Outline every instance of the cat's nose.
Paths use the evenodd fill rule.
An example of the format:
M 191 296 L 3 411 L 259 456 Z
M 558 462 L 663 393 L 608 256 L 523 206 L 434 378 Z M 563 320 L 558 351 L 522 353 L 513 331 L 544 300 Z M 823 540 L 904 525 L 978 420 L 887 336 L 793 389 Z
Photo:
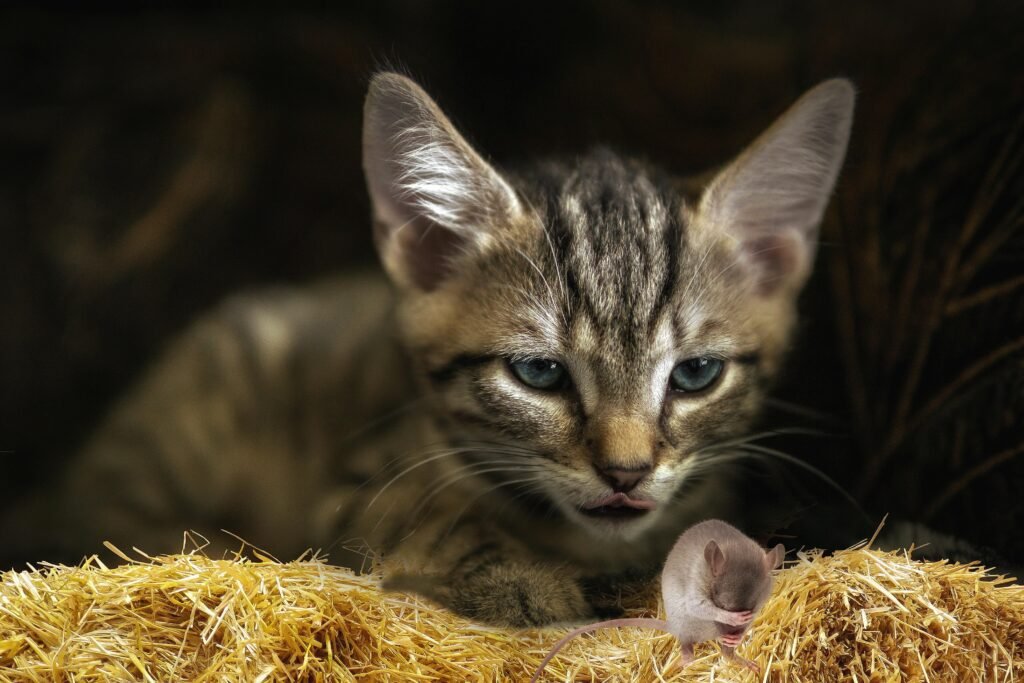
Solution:
M 604 467 L 598 467 L 597 470 L 600 476 L 612 487 L 615 492 L 619 492 L 626 493 L 636 487 L 640 482 L 652 469 L 649 463 L 628 468 Z

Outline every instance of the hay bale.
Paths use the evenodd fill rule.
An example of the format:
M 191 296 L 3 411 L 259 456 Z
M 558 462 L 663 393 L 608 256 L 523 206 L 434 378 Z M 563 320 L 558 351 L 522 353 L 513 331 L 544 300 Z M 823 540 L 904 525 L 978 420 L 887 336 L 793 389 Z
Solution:
M 90 681 L 135 680 L 465 681 L 526 680 L 565 628 L 518 632 L 476 625 L 414 598 L 379 592 L 375 575 L 360 576 L 313 559 L 280 564 L 267 558 L 220 560 L 187 553 L 108 568 L 94 558 L 79 567 L 50 566 L 3 574 L 0 589 L 0 681 Z M 859 548 L 826 557 L 810 552 L 780 572 L 775 591 L 739 652 L 761 663 L 767 681 L 1024 680 L 1024 587 L 988 577 L 979 566 L 916 562 L 903 555 Z M 606 630 L 577 639 L 550 663 L 545 681 L 658 681 L 679 655 L 674 638 L 644 629 Z M 714 644 L 698 647 L 698 661 L 668 681 L 755 680 L 754 675 L 721 658 Z M 632 608 L 633 615 L 651 615 L 654 609 Z

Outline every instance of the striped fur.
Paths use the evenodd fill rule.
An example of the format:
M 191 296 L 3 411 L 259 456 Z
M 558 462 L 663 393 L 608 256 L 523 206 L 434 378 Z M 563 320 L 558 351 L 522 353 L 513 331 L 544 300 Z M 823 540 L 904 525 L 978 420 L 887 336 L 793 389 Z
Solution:
M 698 196 L 665 173 L 600 148 L 578 159 L 500 173 L 476 154 L 424 92 L 405 77 L 382 73 L 371 84 L 364 141 L 376 239 L 394 290 L 375 276 L 348 278 L 304 290 L 259 293 L 231 300 L 190 329 L 114 412 L 68 476 L 63 509 L 51 523 L 68 554 L 94 550 L 101 539 L 162 553 L 180 548 L 182 529 L 193 528 L 216 540 L 222 527 L 285 557 L 309 547 L 327 547 L 333 561 L 360 565 L 363 551 L 384 559 L 390 587 L 418 591 L 482 621 L 520 625 L 574 620 L 606 612 L 610 577 L 651 577 L 683 526 L 710 516 L 734 518 L 743 505 L 708 449 L 745 433 L 781 360 L 795 319 L 795 297 L 812 263 L 815 231 L 844 152 L 853 99 L 848 83 L 833 80 L 810 93 Z M 580 509 L 612 492 L 602 470 L 634 471 L 651 469 L 629 495 L 653 503 L 655 509 L 628 521 L 586 514 Z M 706 392 L 687 394 L 671 390 L 669 376 L 678 362 L 698 356 L 724 360 L 723 374 Z M 510 362 L 553 358 L 569 371 L 566 387 L 542 392 L 516 380 Z M 757 194 L 773 198 L 765 210 Z

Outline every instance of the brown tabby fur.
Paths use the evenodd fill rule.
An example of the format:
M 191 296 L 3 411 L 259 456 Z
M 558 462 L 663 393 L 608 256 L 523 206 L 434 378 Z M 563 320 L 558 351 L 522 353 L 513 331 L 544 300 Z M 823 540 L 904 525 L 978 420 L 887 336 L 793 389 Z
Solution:
M 516 173 L 499 174 L 470 147 L 425 93 L 405 77 L 381 73 L 372 82 L 366 110 L 365 163 L 375 210 L 375 237 L 392 285 L 376 275 L 353 276 L 306 289 L 265 292 L 233 298 L 194 326 L 120 405 L 71 471 L 51 529 L 66 553 L 91 552 L 104 540 L 154 553 L 178 550 L 186 527 L 218 540 L 224 528 L 285 558 L 310 547 L 327 549 L 333 561 L 360 566 L 364 550 L 384 559 L 390 587 L 416 590 L 482 621 L 516 626 L 575 620 L 613 609 L 602 597 L 609 576 L 650 577 L 683 527 L 710 516 L 733 518 L 745 504 L 731 489 L 726 451 L 754 419 L 788 344 L 795 318 L 795 297 L 810 271 L 818 224 L 842 161 L 852 114 L 852 88 L 844 81 L 830 81 L 815 89 L 697 194 L 658 170 L 601 149 L 572 162 L 543 163 Z M 631 494 L 655 501 L 658 508 L 630 521 L 587 516 L 579 508 L 611 492 L 598 469 L 652 469 Z M 703 356 L 724 360 L 722 376 L 705 391 L 684 394 L 668 387 L 669 372 L 678 361 Z M 570 384 L 553 392 L 529 388 L 514 378 L 509 361 L 554 358 L 569 370 Z

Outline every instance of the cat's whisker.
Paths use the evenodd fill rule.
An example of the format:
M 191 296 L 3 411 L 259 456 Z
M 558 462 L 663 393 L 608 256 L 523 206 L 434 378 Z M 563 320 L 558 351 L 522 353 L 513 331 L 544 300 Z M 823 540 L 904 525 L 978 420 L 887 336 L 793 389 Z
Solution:
M 536 476 L 527 479 L 511 480 L 494 485 L 482 491 L 467 502 L 454 517 L 448 527 L 438 538 L 436 542 L 439 543 L 447 539 L 455 529 L 460 519 L 471 506 L 479 498 L 505 486 L 516 484 L 521 484 L 537 480 Z M 425 519 L 420 519 L 420 522 L 403 537 L 400 542 L 407 540 L 420 530 Z
M 425 448 L 405 452 L 394 456 L 381 463 L 374 473 L 355 488 L 354 491 L 358 492 L 374 483 L 384 476 L 390 473 L 397 464 L 422 457 L 436 454 L 444 450 L 450 450 L 451 444 L 445 441 L 425 444 Z
M 382 495 L 398 480 L 423 466 L 449 456 L 471 454 L 481 456 L 480 462 L 462 465 L 463 468 L 481 464 L 494 465 L 500 462 L 495 456 L 515 457 L 520 460 L 507 460 L 507 464 L 513 464 L 520 469 L 526 469 L 530 467 L 541 469 L 539 465 L 535 466 L 525 461 L 531 458 L 535 458 L 536 454 L 522 447 L 514 447 L 510 445 L 484 442 L 468 442 L 467 445 L 443 448 L 433 452 L 421 452 L 417 455 L 409 455 L 408 458 L 417 457 L 421 458 L 397 474 L 381 488 L 367 506 L 367 509 L 371 508 Z M 447 472 L 444 476 L 449 476 L 453 472 Z M 421 457 L 427 454 L 431 457 Z M 456 473 L 461 470 L 457 468 Z
M 810 428 L 798 427 L 788 427 L 761 431 L 740 437 L 734 438 L 712 443 L 696 449 L 695 453 L 699 453 L 707 450 L 734 447 L 772 437 L 776 436 L 793 435 L 815 436 L 822 437 L 829 437 L 834 435 L 824 431 Z
M 422 448 L 401 453 L 390 458 L 381 464 L 374 474 L 361 484 L 356 490 L 358 490 L 372 483 L 380 477 L 393 471 L 396 465 L 414 460 L 418 461 L 425 457 L 435 455 L 447 451 L 452 451 L 452 445 L 446 441 L 441 441 L 427 444 Z
M 533 259 L 524 251 L 518 246 L 512 245 L 514 250 L 526 260 L 527 264 L 538 274 L 542 281 L 548 294 L 549 306 L 557 310 L 561 308 L 558 305 L 558 300 L 547 278 L 543 272 Z M 567 322 L 563 315 L 563 324 Z
M 429 501 L 449 485 L 448 481 L 454 477 L 458 479 L 459 474 L 475 468 L 483 468 L 497 463 L 497 461 L 463 464 L 452 472 L 443 472 L 425 482 L 421 483 L 422 487 L 432 492 L 418 505 L 414 513 L 410 515 L 413 519 L 418 519 L 418 513 Z M 391 513 L 394 508 L 394 501 L 390 506 L 378 516 L 377 521 L 369 532 L 374 533 Z M 517 462 L 511 462 L 507 469 L 511 471 L 517 471 L 522 469 L 521 464 Z M 372 505 L 373 500 L 370 504 L 366 506 L 368 511 Z M 498 470 L 507 468 L 494 468 Z M 377 493 L 378 497 L 383 491 Z M 473 475 L 471 473 L 465 477 Z
M 525 202 L 541 227 L 551 256 L 552 264 L 555 270 L 556 280 L 559 286 L 563 306 L 560 310 L 562 319 L 566 330 L 570 329 L 570 324 L 568 318 L 571 314 L 571 302 L 568 295 L 564 277 L 558 260 L 557 255 L 551 235 L 546 222 L 543 218 L 532 201 L 529 197 L 524 196 Z
M 367 509 L 373 506 L 376 501 L 386 492 L 388 488 L 401 478 L 421 467 L 446 457 L 450 457 L 462 453 L 471 452 L 475 449 L 455 448 L 448 448 L 421 460 L 406 468 L 393 477 L 388 483 L 383 486 L 369 503 Z
M 696 305 L 702 304 L 706 293 L 712 291 L 721 281 L 728 272 L 734 268 L 742 266 L 745 261 L 737 258 L 725 266 L 714 275 L 704 281 L 702 288 L 694 298 Z M 777 250 L 779 246 L 773 246 L 748 252 L 748 257 L 754 257 Z
M 551 314 L 551 304 L 546 304 L 538 297 L 537 293 L 529 290 L 524 287 L 505 283 L 493 286 L 497 291 L 508 291 L 515 292 L 522 296 L 527 304 L 537 317 L 549 318 Z M 556 324 L 550 326 L 557 328 Z
M 450 476 L 439 486 L 438 486 L 421 502 L 421 506 L 441 493 L 442 491 L 470 478 L 490 473 L 503 472 L 510 473 L 523 474 L 530 471 L 521 467 L 509 466 L 500 466 L 496 467 L 481 467 L 473 469 L 468 468 L 464 468 L 458 471 L 457 476 Z M 416 512 L 413 513 L 414 517 L 421 508 L 417 507 Z M 539 469 L 533 473 L 540 473 Z
M 798 467 L 812 474 L 824 482 L 837 492 L 866 520 L 870 522 L 870 518 L 857 501 L 848 491 L 837 483 L 834 479 L 818 468 L 794 456 L 778 450 L 755 444 L 746 444 L 736 447 L 737 452 L 746 453 L 753 457 L 760 456 L 766 456 L 778 459 Z
M 752 453 L 733 450 L 718 453 L 716 452 L 704 452 L 700 454 L 698 459 L 687 473 L 687 477 L 697 476 L 701 476 L 709 472 L 713 472 L 722 464 L 746 460 L 757 457 Z
M 456 527 L 459 521 L 475 502 L 485 495 L 488 495 L 504 487 L 540 481 L 537 477 L 528 477 L 520 479 L 510 480 L 496 484 L 483 490 L 468 501 L 458 512 L 454 517 L 448 528 L 441 538 L 445 538 L 449 537 Z
M 482 454 L 487 456 L 475 461 L 463 463 L 454 469 L 446 471 L 444 476 L 449 476 L 466 470 L 480 467 L 497 466 L 506 466 L 511 469 L 537 471 L 541 471 L 544 469 L 542 465 L 530 463 L 521 458 L 495 457 L 498 454 Z
M 568 296 L 564 278 L 558 260 L 554 245 L 547 227 L 542 220 L 541 222 L 542 230 L 551 255 L 552 263 L 555 270 L 555 275 L 561 295 L 562 305 L 560 308 L 561 316 L 566 330 L 570 329 L 569 317 L 571 314 L 571 303 Z
M 707 293 L 713 291 L 728 272 L 741 264 L 740 260 L 736 259 L 718 271 L 718 272 L 704 280 L 701 287 L 693 298 L 694 306 L 698 307 L 703 304 Z
M 520 461 L 502 461 L 494 459 L 489 459 L 476 463 L 469 463 L 461 465 L 453 471 L 443 472 L 424 483 L 423 486 L 432 492 L 422 501 L 411 516 L 414 519 L 418 519 L 418 513 L 428 502 L 446 488 L 453 483 L 457 483 L 458 475 L 467 471 L 491 466 L 504 462 L 508 467 L 494 467 L 495 471 L 506 469 L 510 471 L 521 471 L 525 468 Z M 379 515 L 377 521 L 369 532 L 374 533 L 391 513 L 394 508 L 394 501 L 392 505 Z M 468 451 L 465 449 L 453 449 L 443 454 L 455 455 Z M 368 511 L 374 502 L 383 493 L 382 489 L 367 506 Z M 473 471 L 471 473 L 460 478 L 467 478 L 473 475 Z M 454 476 L 457 481 L 449 482 Z M 393 484 L 397 477 L 387 484 Z
M 704 251 L 702 256 L 694 268 L 690 278 L 680 300 L 686 301 L 690 301 L 690 294 L 692 286 L 697 279 L 702 273 L 704 265 L 714 246 L 714 244 L 709 244 Z
M 507 507 L 532 494 L 540 494 L 537 498 L 546 498 L 547 496 L 542 486 L 535 482 L 529 482 L 522 486 L 522 491 L 506 498 L 495 512 L 502 515 Z M 541 502 L 538 500 L 533 503 L 530 507 L 531 514 Z M 552 514 L 549 510 L 548 514 Z
M 521 479 L 499 483 L 482 492 L 470 500 L 456 515 L 446 531 L 435 542 L 441 542 L 450 536 L 460 519 L 476 500 L 509 484 L 525 484 L 525 490 L 504 501 L 496 511 L 498 515 L 513 501 L 533 491 L 543 493 L 543 489 L 537 485 L 538 478 L 534 477 L 527 479 Z M 425 517 L 421 518 L 416 514 L 411 514 L 411 518 L 421 520 L 406 534 L 397 543 L 405 542 L 421 529 L 423 524 L 428 519 Z
M 509 443 L 480 440 L 466 440 L 462 441 L 458 441 L 457 445 L 471 448 L 478 449 L 482 452 L 495 452 L 506 453 L 510 455 L 520 455 L 535 458 L 540 457 L 536 451 L 527 447 Z
M 426 397 L 422 396 L 411 400 L 366 423 L 362 426 L 348 433 L 340 439 L 340 443 L 349 443 L 357 439 L 364 434 L 389 421 L 399 417 L 409 412 L 424 401 Z
M 802 405 L 776 398 L 769 397 L 764 399 L 764 405 L 799 417 L 803 417 L 826 423 L 837 425 L 841 424 L 841 420 L 833 415 Z
M 441 477 L 435 478 L 429 485 L 430 493 L 419 502 L 410 515 L 411 519 L 419 519 L 421 514 L 428 504 L 444 491 L 467 479 L 485 474 L 497 472 L 511 472 L 522 473 L 524 469 L 521 463 L 517 462 L 506 463 L 502 465 L 494 466 L 496 462 L 482 462 L 464 466 Z M 444 480 L 438 482 L 439 478 Z
M 742 265 L 744 261 L 738 258 L 724 267 L 713 276 L 705 281 L 702 288 L 699 292 L 695 299 L 697 305 L 702 304 L 705 294 L 710 291 L 719 284 L 723 277 L 731 270 Z M 748 258 L 757 256 L 778 250 L 780 246 L 772 246 L 748 252 Z M 776 278 L 772 278 L 768 281 L 782 280 L 783 276 Z

